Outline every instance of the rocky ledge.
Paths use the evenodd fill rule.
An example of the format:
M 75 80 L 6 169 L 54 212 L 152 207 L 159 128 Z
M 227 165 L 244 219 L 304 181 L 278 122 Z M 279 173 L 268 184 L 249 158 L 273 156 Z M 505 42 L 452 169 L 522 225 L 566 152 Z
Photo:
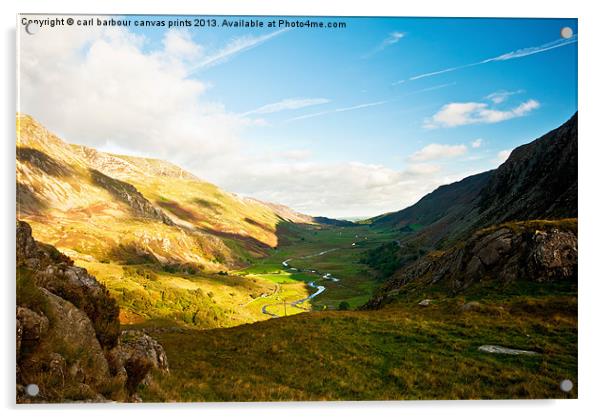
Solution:
M 450 294 L 458 294 L 477 283 L 485 281 L 496 281 L 501 284 L 519 280 L 542 282 L 577 279 L 577 222 L 575 218 L 555 221 L 532 221 L 508 223 L 478 231 L 468 240 L 445 251 L 435 251 L 426 255 L 410 265 L 397 272 L 364 307 L 368 309 L 377 309 L 392 300 L 402 290 L 424 290 L 437 283 L 439 289 L 447 289 Z
M 16 311 L 17 403 L 133 401 L 140 400 L 136 392 L 141 384 L 149 384 L 152 370 L 169 373 L 167 358 L 161 345 L 148 335 L 137 331 L 121 331 L 118 319 L 120 309 L 105 287 L 83 269 L 73 265 L 73 261 L 51 246 L 35 242 L 30 226 L 25 222 L 17 221 L 17 306 Z M 27 394 L 26 386 L 34 383 L 39 390 L 35 397 Z

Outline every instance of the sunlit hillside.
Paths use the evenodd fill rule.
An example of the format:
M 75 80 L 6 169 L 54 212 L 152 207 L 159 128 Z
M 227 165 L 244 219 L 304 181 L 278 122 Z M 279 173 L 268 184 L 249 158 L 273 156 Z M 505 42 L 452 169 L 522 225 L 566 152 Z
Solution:
M 259 307 L 249 303 L 260 296 L 267 297 L 277 290 L 273 282 L 256 277 L 229 278 L 226 272 L 244 267 L 294 235 L 295 228 L 284 225 L 303 222 L 309 228 L 317 227 L 311 217 L 299 214 L 283 206 L 267 204 L 223 191 L 170 163 L 159 160 L 115 155 L 100 152 L 88 147 L 68 144 L 50 132 L 29 116 L 19 115 L 17 119 L 17 195 L 18 217 L 31 225 L 36 239 L 53 245 L 74 259 L 77 264 L 87 268 L 106 284 L 122 306 L 122 319 L 126 324 L 148 320 L 174 320 L 201 327 L 228 326 L 267 318 Z M 308 295 L 309 289 L 302 283 L 296 283 L 290 297 L 300 299 Z

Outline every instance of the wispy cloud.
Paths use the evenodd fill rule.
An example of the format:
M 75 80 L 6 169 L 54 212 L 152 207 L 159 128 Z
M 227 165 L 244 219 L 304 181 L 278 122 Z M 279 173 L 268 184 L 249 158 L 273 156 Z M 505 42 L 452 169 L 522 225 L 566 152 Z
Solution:
M 376 47 L 371 51 L 363 56 L 362 58 L 366 59 L 390 46 L 395 44 L 399 42 L 405 35 L 405 33 L 399 31 L 395 31 L 388 34 L 387 38 L 386 38 Z
M 283 29 L 259 36 L 244 36 L 233 39 L 221 49 L 202 58 L 198 64 L 192 66 L 189 72 L 191 73 L 201 69 L 208 68 L 227 61 L 238 54 L 251 49 L 289 30 L 290 29 Z
M 533 98 L 511 109 L 507 110 L 499 110 L 490 108 L 488 104 L 479 102 L 449 103 L 443 106 L 436 114 L 431 117 L 426 119 L 423 127 L 431 129 L 441 127 L 451 127 L 481 123 L 495 123 L 515 118 L 524 116 L 539 107 L 540 103 Z
M 471 142 L 471 147 L 474 148 L 480 148 L 483 142 L 482 138 L 478 138 Z
M 405 36 L 405 33 L 397 31 L 393 31 L 395 32 L 390 33 L 388 37 L 383 41 L 380 47 L 382 49 L 386 48 L 388 46 L 395 44 Z
M 405 80 L 400 80 L 392 84 L 399 84 L 406 81 L 412 81 L 424 78 L 430 77 L 463 69 L 493 62 L 505 61 L 524 57 L 548 51 L 557 48 L 573 44 L 577 42 L 577 33 L 570 38 L 566 39 L 562 38 L 542 45 L 520 49 L 499 55 L 495 57 L 489 58 L 476 62 L 443 69 L 436 71 L 421 74 L 413 76 Z
M 355 110 L 365 108 L 381 105 L 397 101 L 405 97 L 420 93 L 436 90 L 457 84 L 453 81 L 452 83 L 448 83 L 429 87 L 413 91 L 394 98 L 389 100 L 385 100 L 365 103 L 352 106 L 348 107 L 340 108 L 319 112 L 298 116 L 287 120 L 284 122 L 291 122 L 293 121 L 307 119 L 324 115 Z
M 499 104 L 505 101 L 511 96 L 518 94 L 524 93 L 524 90 L 508 91 L 504 90 L 500 90 L 490 94 L 485 97 L 485 99 L 487 99 L 491 101 L 495 104 Z
M 267 114 L 274 113 L 286 110 L 293 110 L 328 103 L 331 101 L 325 98 L 288 98 L 274 103 L 268 104 L 241 114 L 240 116 L 246 116 L 254 114 Z
M 424 88 L 419 90 L 413 91 L 407 94 L 407 95 L 411 95 L 419 93 L 427 92 L 441 89 L 447 87 L 452 86 L 458 84 L 455 82 L 450 82 L 452 83 L 447 83 Z
M 348 107 L 339 108 L 326 111 L 309 114 L 303 115 L 288 119 L 284 122 L 291 122 L 293 121 L 307 119 L 324 115 L 328 114 L 344 112 L 365 108 L 382 105 L 387 103 L 392 100 L 385 100 L 387 101 L 382 101 L 366 103 L 356 105 Z

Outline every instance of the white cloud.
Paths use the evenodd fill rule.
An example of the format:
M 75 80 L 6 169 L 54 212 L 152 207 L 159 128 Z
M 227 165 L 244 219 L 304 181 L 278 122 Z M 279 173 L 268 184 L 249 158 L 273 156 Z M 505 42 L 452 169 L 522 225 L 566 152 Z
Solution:
M 408 174 L 423 175 L 435 174 L 441 171 L 441 166 L 435 164 L 423 163 L 417 163 L 413 164 L 409 164 L 406 171 Z
M 242 116 L 245 116 L 253 114 L 265 114 L 274 113 L 286 110 L 293 110 L 328 103 L 331 101 L 325 98 L 290 98 L 278 102 L 265 105 L 253 110 L 243 113 Z
M 577 42 L 577 36 L 576 34 L 571 37 L 566 39 L 562 38 L 556 40 L 542 45 L 532 47 L 524 48 L 506 53 L 490 59 L 484 60 L 481 62 L 484 63 L 494 61 L 504 61 L 528 56 L 548 51 L 557 48 L 569 45 Z
M 462 144 L 458 145 L 447 145 L 434 143 L 426 146 L 409 157 L 410 161 L 419 162 L 436 160 L 456 157 L 465 154 L 467 150 L 466 146 Z
M 243 168 L 247 172 L 241 175 L 241 179 L 229 178 L 219 183 L 228 189 L 263 200 L 282 203 L 308 214 L 336 217 L 369 216 L 402 209 L 416 202 L 423 196 L 442 184 L 458 180 L 465 177 L 465 173 L 441 173 L 438 166 L 426 164 L 411 164 L 404 170 L 395 170 L 384 166 L 357 162 L 319 163 L 314 161 L 266 163 L 265 159 L 258 158 L 253 161 L 246 160 Z
M 502 103 L 507 100 L 510 96 L 522 93 L 524 92 L 523 90 L 509 91 L 504 90 L 500 90 L 490 94 L 485 97 L 487 99 L 491 101 L 495 104 L 499 104 Z
M 471 142 L 471 147 L 474 148 L 478 148 L 482 145 L 483 141 L 481 138 L 478 138 Z
M 190 59 L 198 58 L 202 53 L 202 47 L 193 41 L 189 32 L 184 30 L 179 30 L 173 29 L 168 31 L 167 31 L 162 41 L 165 53 L 168 56 L 172 56 L 177 58 Z
M 472 63 L 451 67 L 445 69 L 421 74 L 410 77 L 409 80 L 415 80 L 438 75 L 488 63 L 493 62 L 505 61 L 524 57 L 548 51 L 557 48 L 570 45 L 577 42 L 577 36 L 576 33 L 573 37 L 566 39 L 562 38 L 542 45 L 520 49 L 499 55 L 495 57 Z
M 490 108 L 488 104 L 479 102 L 449 103 L 445 105 L 433 116 L 425 120 L 424 127 L 428 128 L 447 127 L 451 127 L 481 123 L 495 123 L 526 115 L 540 106 L 539 102 L 533 99 L 531 99 L 513 108 L 506 110 L 499 110 Z
M 496 160 L 494 160 L 494 162 L 500 164 L 506 161 L 510 155 L 512 151 L 513 150 L 503 150 L 499 152 L 498 152 Z
M 91 28 L 86 31 L 64 28 L 59 31 L 46 31 L 43 36 L 29 37 L 22 40 L 20 53 L 20 110 L 35 117 L 68 141 L 102 148 L 117 144 L 135 154 L 148 154 L 178 162 L 193 159 L 204 160 L 239 147 L 239 135 L 242 129 L 261 122 L 228 112 L 222 104 L 205 100 L 206 82 L 188 76 L 190 66 L 189 57 L 203 53 L 200 46 L 195 47 L 189 37 L 180 32 L 166 31 L 161 48 L 150 51 L 144 49 L 146 38 L 118 28 Z
M 279 157 L 290 160 L 295 160 L 300 161 L 309 159 L 312 155 L 313 154 L 310 150 L 304 149 L 291 149 L 293 150 L 284 151 L 279 154 Z

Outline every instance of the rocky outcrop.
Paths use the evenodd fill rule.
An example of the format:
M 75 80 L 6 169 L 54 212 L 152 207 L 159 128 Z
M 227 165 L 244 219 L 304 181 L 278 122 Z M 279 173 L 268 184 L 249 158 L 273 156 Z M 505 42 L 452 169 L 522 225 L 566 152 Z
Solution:
M 482 281 L 496 281 L 503 283 L 521 280 L 540 282 L 547 282 L 561 280 L 577 280 L 577 224 L 575 218 L 558 221 L 533 221 L 509 223 L 479 231 L 464 243 L 457 245 L 446 251 L 438 251 L 430 253 L 398 271 L 367 304 L 365 308 L 380 308 L 402 291 L 424 290 L 435 284 L 440 288 L 447 289 L 450 294 L 457 294 Z
M 128 183 L 108 176 L 94 169 L 90 169 L 90 174 L 94 184 L 103 188 L 110 193 L 113 197 L 129 206 L 134 215 L 144 218 L 158 220 L 169 226 L 173 226 L 174 222 L 160 209 L 156 207 L 150 202 L 132 185 Z
M 72 260 L 57 251 L 54 247 L 37 244 L 32 237 L 32 232 L 30 227 L 26 222 L 17 221 L 17 268 L 27 268 L 32 275 L 36 286 L 45 289 L 53 294 L 71 302 L 75 307 L 84 311 L 86 315 L 91 321 L 97 337 L 103 347 L 112 348 L 117 342 L 119 335 L 119 309 L 116 302 L 109 294 L 106 288 L 101 284 L 83 268 L 74 266 Z
M 24 403 L 34 402 L 99 401 L 110 399 L 121 401 L 136 399 L 135 393 L 140 383 L 148 382 L 150 370 L 168 371 L 166 354 L 158 342 L 142 332 L 121 332 L 118 319 L 119 310 L 115 300 L 111 298 L 106 288 L 84 269 L 74 266 L 71 260 L 50 246 L 38 243 L 33 239 L 30 226 L 24 222 L 17 221 L 17 299 L 16 322 L 17 378 L 17 401 Z M 29 384 L 36 384 L 41 391 L 34 397 L 26 395 L 25 387 Z

